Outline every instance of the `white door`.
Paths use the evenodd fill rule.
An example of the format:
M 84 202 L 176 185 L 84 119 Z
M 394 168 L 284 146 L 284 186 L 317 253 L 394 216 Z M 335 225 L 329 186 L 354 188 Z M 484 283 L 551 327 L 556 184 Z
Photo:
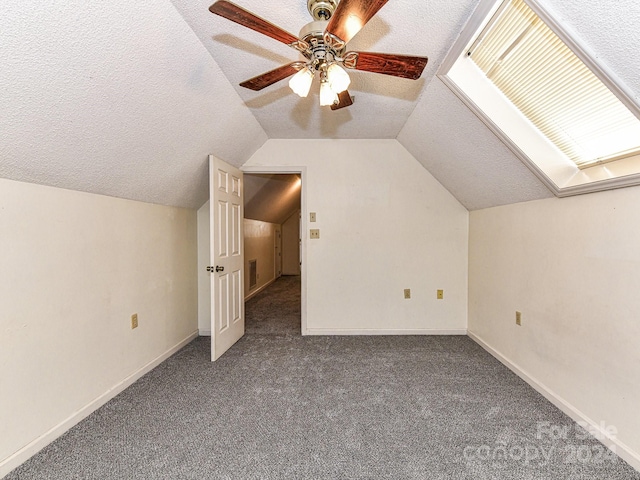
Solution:
M 209 156 L 210 190 L 210 203 L 211 265 L 209 269 L 211 273 L 212 338 L 211 345 L 212 361 L 216 360 L 244 335 L 244 287 L 243 272 L 244 256 L 243 233 L 243 173 L 238 169 L 212 156 Z

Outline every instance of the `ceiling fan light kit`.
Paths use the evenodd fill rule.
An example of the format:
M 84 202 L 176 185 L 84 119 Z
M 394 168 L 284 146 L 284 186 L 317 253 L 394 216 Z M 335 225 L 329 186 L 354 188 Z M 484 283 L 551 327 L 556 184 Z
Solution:
M 349 76 L 345 70 L 341 66 L 336 63 L 331 63 L 327 69 L 327 79 L 329 83 L 332 90 L 337 94 L 342 92 L 346 90 L 350 84 L 351 81 Z
M 320 106 L 329 106 L 337 102 L 338 98 L 337 93 L 333 91 L 328 81 L 323 79 L 320 86 Z
M 314 77 L 314 73 L 306 66 L 299 71 L 291 78 L 289 82 L 289 86 L 292 90 L 295 93 L 301 97 L 307 97 Z
M 316 74 L 320 81 L 320 106 L 330 106 L 334 110 L 351 105 L 354 101 L 347 90 L 352 80 L 344 68 L 385 74 L 414 80 L 419 78 L 428 61 L 426 57 L 351 51 L 345 53 L 346 45 L 378 11 L 389 0 L 307 0 L 307 7 L 314 20 L 303 27 L 298 38 L 261 18 L 226 0 L 219 0 L 208 8 L 211 12 L 284 43 L 302 54 L 306 60 L 290 63 L 241 83 L 241 86 L 257 91 L 293 75 L 288 84 L 293 92 L 302 97 L 307 97 Z

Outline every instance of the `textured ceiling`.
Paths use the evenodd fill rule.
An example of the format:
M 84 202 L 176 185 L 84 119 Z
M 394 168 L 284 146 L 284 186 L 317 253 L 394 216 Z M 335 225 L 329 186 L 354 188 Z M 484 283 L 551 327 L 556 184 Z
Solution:
M 418 105 L 397 138 L 464 206 L 470 210 L 549 197 L 553 195 L 496 136 L 436 77 L 425 89 Z M 640 104 L 640 61 L 634 51 L 640 43 L 640 4 L 635 0 L 612 1 L 592 0 L 537 0 L 547 11 L 579 40 L 604 67 L 609 69 L 624 84 L 636 102 Z
M 640 105 L 640 58 L 637 53 L 640 45 L 640 2 L 636 0 L 544 0 L 544 4 L 558 21 L 578 38 L 582 40 L 593 56 L 606 67 L 628 88 L 629 92 L 636 102 Z
M 418 2 L 414 0 L 390 0 L 349 43 L 347 50 L 382 52 L 426 56 L 430 59 L 421 79 L 414 81 L 390 76 L 350 70 L 351 84 L 349 91 L 355 97 L 354 106 L 332 112 L 328 107 L 320 107 L 318 98 L 319 84 L 315 80 L 308 98 L 301 98 L 292 93 L 285 80 L 257 92 L 240 87 L 239 83 L 284 64 L 302 58 L 296 51 L 277 41 L 208 12 L 208 8 L 214 0 L 171 0 L 194 30 L 270 138 L 395 138 L 418 102 L 421 93 L 434 75 L 437 68 L 473 7 L 475 1 L 434 0 Z M 242 7 L 297 36 L 301 28 L 312 20 L 306 6 L 306 0 L 234 0 Z
M 471 210 L 553 196 L 543 183 L 493 134 L 489 134 L 486 126 L 440 80 L 436 79 L 429 85 L 425 94 L 426 101 L 420 103 L 398 138 L 405 148 L 467 208 Z
M 20 0 L 4 0 L 0 17 L 0 106 L 0 177 L 164 204 L 197 208 L 208 198 L 207 155 L 212 153 L 236 165 L 242 164 L 268 138 L 186 23 L 167 0 L 88 2 L 77 0 L 46 0 L 39 2 Z M 229 141 L 237 135 L 242 141 Z
M 210 0 L 147 0 L 143 3 L 120 0 L 99 3 L 76 0 L 4 0 L 0 17 L 0 107 L 0 177 L 169 205 L 197 208 L 208 198 L 207 155 L 211 153 L 240 167 L 269 138 L 397 138 L 466 208 L 475 209 L 551 196 L 539 181 L 434 75 L 479 0 L 390 0 L 349 44 L 349 49 L 429 56 L 429 63 L 421 79 L 414 81 L 350 70 L 355 105 L 337 112 L 318 106 L 317 83 L 308 98 L 302 99 L 291 93 L 285 80 L 258 93 L 241 88 L 237 83 L 298 58 L 295 51 L 271 39 L 209 13 Z M 640 5 L 637 0 L 538 0 L 562 25 L 574 32 L 600 62 L 625 84 L 632 97 L 640 104 L 640 61 L 635 53 L 640 42 Z M 240 5 L 295 34 L 310 20 L 305 0 L 236 0 Z

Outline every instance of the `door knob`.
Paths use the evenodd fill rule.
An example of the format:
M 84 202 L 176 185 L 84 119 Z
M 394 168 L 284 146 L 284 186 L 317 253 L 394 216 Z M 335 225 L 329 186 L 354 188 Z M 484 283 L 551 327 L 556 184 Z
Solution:
M 222 266 L 216 266 L 215 269 L 216 272 L 220 272 L 224 271 L 224 267 Z

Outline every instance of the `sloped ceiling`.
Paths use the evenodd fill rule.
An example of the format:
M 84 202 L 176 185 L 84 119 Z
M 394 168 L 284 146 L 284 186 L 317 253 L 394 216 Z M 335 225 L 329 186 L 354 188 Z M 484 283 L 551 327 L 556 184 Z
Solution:
M 424 95 L 426 101 L 420 103 L 397 138 L 412 155 L 444 185 L 467 209 L 471 210 L 553 196 L 550 190 L 493 134 L 489 134 L 486 126 L 443 83 L 436 79 L 427 88 Z
M 436 77 L 426 88 L 417 106 L 397 138 L 465 207 L 471 210 L 549 197 L 553 195 L 478 118 Z M 630 92 L 630 96 L 640 103 L 640 59 L 633 51 L 635 46 L 640 45 L 640 4 L 635 0 L 625 0 L 621 2 L 593 0 L 538 0 L 541 5 L 567 30 L 588 47 L 592 56 L 613 73 Z
M 239 87 L 238 83 L 285 64 L 303 58 L 297 51 L 270 38 L 210 13 L 208 8 L 214 0 L 171 0 L 198 36 L 270 138 L 395 138 L 413 110 L 423 89 L 432 79 L 439 63 L 455 39 L 476 1 L 431 0 L 418 2 L 414 0 L 390 0 L 348 44 L 348 50 L 380 52 L 427 56 L 430 60 L 421 79 L 414 81 L 390 76 L 350 70 L 351 84 L 349 91 L 355 97 L 354 106 L 335 111 L 319 105 L 319 83 L 315 80 L 308 98 L 301 98 L 291 92 L 286 80 L 258 92 Z M 301 28 L 312 20 L 307 8 L 307 0 L 235 0 L 244 8 L 297 36 Z
M 351 72 L 355 105 L 336 113 L 318 105 L 317 84 L 305 100 L 291 93 L 285 80 L 258 93 L 237 86 L 242 81 L 299 57 L 295 51 L 275 41 L 207 12 L 212 0 L 150 0 L 141 3 L 120 0 L 98 3 L 64 0 L 23 1 L 5 0 L 0 18 L 0 106 L 0 177 L 170 205 L 197 208 L 207 199 L 207 154 L 211 153 L 239 167 L 269 138 L 396 138 L 469 210 L 551 196 L 550 192 L 434 75 L 479 0 L 390 0 L 350 43 L 348 49 L 426 55 L 430 60 L 421 80 L 413 81 L 362 72 Z M 586 44 L 589 50 L 624 83 L 634 98 L 640 103 L 640 62 L 635 52 L 640 42 L 640 4 L 635 0 L 539 0 L 560 22 Z M 244 7 L 295 34 L 310 20 L 305 0 L 235 0 Z
M 201 206 L 208 198 L 207 155 L 212 153 L 239 166 L 266 141 L 266 134 L 185 22 L 168 0 L 89 2 L 77 0 L 45 0 L 41 2 L 4 0 L 0 17 L 0 106 L 0 177 L 163 204 L 194 208 Z
M 244 174 L 244 218 L 258 220 L 270 223 L 281 224 L 300 208 L 301 196 L 301 185 L 300 176 L 293 174 Z

